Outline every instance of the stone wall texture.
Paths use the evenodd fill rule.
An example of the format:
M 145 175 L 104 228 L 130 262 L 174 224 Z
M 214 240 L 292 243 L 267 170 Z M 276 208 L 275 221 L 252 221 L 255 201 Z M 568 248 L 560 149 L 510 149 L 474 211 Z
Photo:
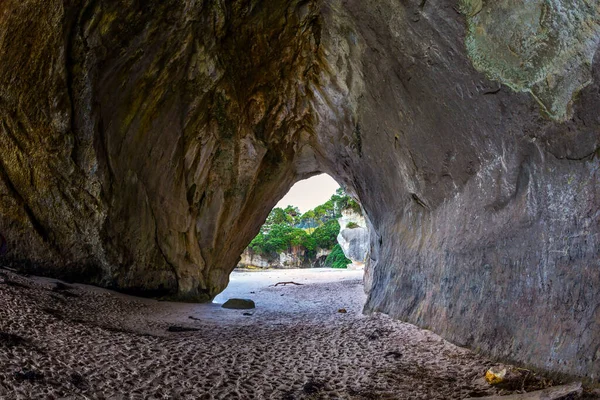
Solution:
M 9 247 L 1 262 L 39 273 L 97 284 L 135 293 L 200 301 L 209 300 L 226 287 L 229 274 L 273 206 L 297 180 L 326 171 L 359 198 L 368 219 L 371 241 L 366 312 L 383 312 L 434 331 L 451 340 L 501 358 L 597 381 L 600 377 L 600 73 L 600 5 L 594 0 L 483 1 L 479 0 L 147 0 L 5 0 L 0 3 L 0 227 Z
M 319 248 L 319 253 L 315 256 L 309 257 L 304 249 L 295 248 L 290 251 L 288 251 L 268 256 L 256 254 L 251 250 L 247 248 L 242 253 L 239 261 L 236 267 L 238 268 L 259 269 L 284 269 L 315 268 L 322 264 L 323 251 Z

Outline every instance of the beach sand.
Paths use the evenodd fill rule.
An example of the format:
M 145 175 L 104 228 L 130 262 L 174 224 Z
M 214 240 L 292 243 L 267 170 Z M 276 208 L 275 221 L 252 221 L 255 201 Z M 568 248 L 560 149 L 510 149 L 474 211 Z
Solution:
M 315 270 L 233 272 L 230 287 L 210 304 L 182 304 L 137 298 L 85 285 L 61 285 L 57 280 L 22 276 L 0 269 L 0 399 L 334 399 L 455 399 L 494 394 L 499 390 L 481 382 L 485 371 L 495 363 L 470 351 L 451 344 L 433 333 L 382 315 L 362 315 L 364 300 L 361 271 Z M 221 308 L 220 304 L 231 297 L 249 298 L 256 302 L 255 310 L 232 310 Z M 168 332 L 172 326 L 195 329 L 188 332 Z M 302 285 L 271 286 L 281 281 L 293 281 Z

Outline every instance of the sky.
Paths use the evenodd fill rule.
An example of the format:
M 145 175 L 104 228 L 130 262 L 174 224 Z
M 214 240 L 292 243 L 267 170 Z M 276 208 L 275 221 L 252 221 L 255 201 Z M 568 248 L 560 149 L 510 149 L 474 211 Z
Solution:
M 304 213 L 326 202 L 334 193 L 340 187 L 335 180 L 325 173 L 305 180 L 297 182 L 276 206 L 277 207 L 284 208 L 289 205 L 298 207 L 302 213 Z

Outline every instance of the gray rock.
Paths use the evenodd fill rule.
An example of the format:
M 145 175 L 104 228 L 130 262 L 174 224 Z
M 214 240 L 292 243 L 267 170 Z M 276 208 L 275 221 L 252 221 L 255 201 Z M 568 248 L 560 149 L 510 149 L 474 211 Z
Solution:
M 363 227 L 357 227 L 359 228 L 346 229 L 342 229 L 338 235 L 337 240 L 346 257 L 356 263 L 365 263 L 370 244 L 369 233 L 367 229 Z
M 352 261 L 354 265 L 363 266 L 367 259 L 370 243 L 369 231 L 364 216 L 350 209 L 342 210 L 342 217 L 338 219 L 341 229 L 339 234 L 337 240 L 346 257 Z
M 227 300 L 222 306 L 222 308 L 233 309 L 253 309 L 255 308 L 255 304 L 253 300 L 247 299 L 241 299 L 234 298 Z

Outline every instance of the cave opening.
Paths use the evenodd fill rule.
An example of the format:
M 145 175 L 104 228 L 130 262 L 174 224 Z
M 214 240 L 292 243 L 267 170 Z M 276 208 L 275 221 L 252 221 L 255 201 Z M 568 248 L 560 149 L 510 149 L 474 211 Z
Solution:
M 235 269 L 230 273 L 228 286 L 213 299 L 213 303 L 222 304 L 232 298 L 270 297 L 268 303 L 273 304 L 272 295 L 276 294 L 281 297 L 277 302 L 283 308 L 289 307 L 288 299 L 292 299 L 296 307 L 306 301 L 305 307 L 311 307 L 324 301 L 319 295 L 328 290 L 347 291 L 349 281 L 361 286 L 360 294 L 353 296 L 360 298 L 359 303 L 364 304 L 364 292 L 362 280 L 369 247 L 369 230 L 360 203 L 327 173 L 321 173 L 295 183 L 273 208 L 264 222 L 259 232 L 242 253 Z M 289 295 L 291 291 L 284 287 L 301 287 L 321 284 L 322 290 L 308 289 L 312 296 L 304 299 Z M 347 286 L 338 286 L 345 281 Z M 353 286 L 349 291 L 356 291 Z
M 0 398 L 85 396 L 106 398 L 167 397 L 163 385 L 177 398 L 458 398 L 498 394 L 499 390 L 475 384 L 492 361 L 442 344 L 440 339 L 396 322 L 410 322 L 495 358 L 600 384 L 600 127 L 600 9 L 595 1 L 540 0 L 336 1 L 77 1 L 5 0 L 0 6 L 0 234 Z M 363 280 L 369 299 L 340 295 L 328 285 L 276 285 L 292 279 L 263 280 L 265 298 L 252 288 L 244 295 L 258 300 L 253 318 L 210 303 L 227 285 L 239 258 L 279 199 L 295 182 L 326 171 L 361 200 L 371 240 Z M 176 304 L 101 294 L 74 282 L 189 303 Z M 290 318 L 285 313 L 304 303 L 313 307 Z M 69 281 L 37 283 L 34 273 Z M 201 310 L 213 310 L 219 319 L 212 326 Z M 173 308 L 181 318 L 169 319 Z M 379 319 L 379 312 L 397 321 Z

